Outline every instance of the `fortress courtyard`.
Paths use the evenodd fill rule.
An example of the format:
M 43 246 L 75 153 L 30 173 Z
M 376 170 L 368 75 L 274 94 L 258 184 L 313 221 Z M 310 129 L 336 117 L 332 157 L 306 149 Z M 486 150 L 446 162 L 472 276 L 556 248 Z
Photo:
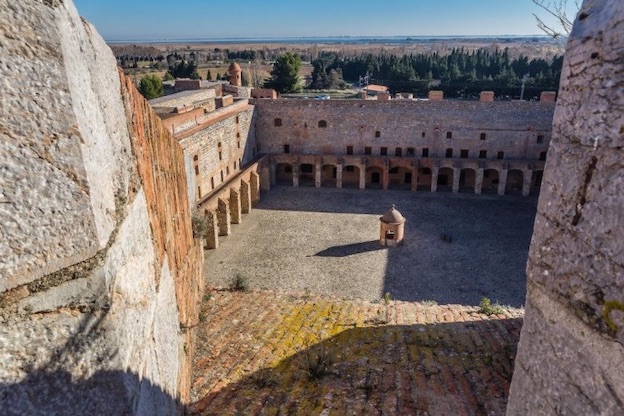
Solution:
M 220 239 L 220 248 L 206 252 L 207 289 L 202 306 L 193 369 L 192 396 L 188 414 L 274 414 L 503 415 L 506 409 L 517 346 L 524 313 L 525 267 L 537 202 L 535 197 L 505 196 L 315 188 L 274 187 L 239 225 L 233 225 L 232 236 Z M 378 241 L 380 216 L 393 204 L 407 219 L 404 244 L 397 248 L 382 248 Z M 507 306 L 486 315 L 477 305 L 484 296 Z M 227 291 L 237 273 L 248 279 L 248 291 Z M 442 233 L 451 236 L 451 242 L 441 240 Z
M 247 280 L 251 289 L 260 289 L 288 293 L 310 294 L 375 301 L 383 298 L 387 292 L 392 299 L 407 301 L 434 301 L 440 304 L 478 305 L 482 297 L 489 297 L 494 302 L 515 307 L 523 307 L 526 293 L 525 269 L 536 209 L 537 197 L 532 197 L 416 192 L 313 188 L 307 187 L 295 188 L 278 186 L 263 194 L 260 203 L 237 225 L 232 225 L 232 235 L 220 238 L 220 248 L 206 251 L 206 274 L 208 287 L 227 288 L 238 274 Z M 379 218 L 393 203 L 406 219 L 404 244 L 396 248 L 384 248 L 379 243 Z M 443 233 L 451 237 L 450 243 L 441 238 Z

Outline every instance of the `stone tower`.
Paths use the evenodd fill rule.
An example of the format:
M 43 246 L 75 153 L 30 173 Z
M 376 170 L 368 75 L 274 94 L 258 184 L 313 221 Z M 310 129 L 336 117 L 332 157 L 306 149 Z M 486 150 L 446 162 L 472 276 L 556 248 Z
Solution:
M 380 244 L 384 246 L 393 247 L 398 245 L 402 242 L 404 235 L 404 225 L 406 220 L 393 204 L 392 206 L 380 219 Z
M 242 72 L 241 67 L 236 63 L 232 62 L 234 63 L 231 63 L 228 69 L 228 78 L 231 85 L 236 86 L 242 86 L 242 76 L 241 78 Z

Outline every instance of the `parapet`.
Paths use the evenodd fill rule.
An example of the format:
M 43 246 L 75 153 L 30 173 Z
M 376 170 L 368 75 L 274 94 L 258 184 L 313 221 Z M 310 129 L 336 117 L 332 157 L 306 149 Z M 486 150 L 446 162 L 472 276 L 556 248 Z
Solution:
M 494 100 L 495 95 L 493 91 L 482 91 L 480 94 L 480 100 L 478 101 L 485 102 L 493 102 Z
M 260 98 L 277 99 L 277 94 L 276 90 L 266 88 L 268 89 L 252 89 L 251 92 L 251 98 Z
M 556 94 L 558 94 L 554 91 L 543 91 L 540 95 L 540 102 L 554 103 L 556 100 Z
M 430 90 L 428 95 L 428 99 L 431 101 L 442 101 L 444 97 L 443 91 L 439 90 Z

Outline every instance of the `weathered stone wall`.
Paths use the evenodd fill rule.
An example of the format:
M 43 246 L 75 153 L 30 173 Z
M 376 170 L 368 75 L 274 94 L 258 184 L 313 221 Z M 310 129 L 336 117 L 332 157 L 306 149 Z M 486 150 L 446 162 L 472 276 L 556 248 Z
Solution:
M 283 144 L 289 144 L 291 153 L 346 155 L 347 146 L 353 146 L 353 155 L 364 155 L 366 147 L 371 147 L 372 155 L 380 155 L 382 147 L 386 147 L 389 155 L 394 154 L 397 147 L 401 147 L 404 155 L 408 147 L 413 147 L 419 156 L 423 148 L 428 148 L 430 157 L 444 157 L 447 148 L 452 148 L 454 155 L 459 158 L 460 150 L 469 150 L 469 157 L 477 157 L 480 150 L 487 151 L 487 158 L 496 158 L 499 151 L 504 151 L 506 159 L 538 159 L 540 153 L 548 149 L 554 104 L 534 102 L 418 101 L 395 101 L 383 102 L 352 100 L 317 100 L 255 100 L 258 119 L 256 132 L 262 153 L 284 153 Z M 327 127 L 319 125 L 324 120 Z
M 0 109 L 0 225 L 0 394 L 3 410 L 11 414 L 173 414 L 179 411 L 189 392 L 190 359 L 193 349 L 192 328 L 197 322 L 203 256 L 200 245 L 193 241 L 182 150 L 127 79 L 121 78 L 111 51 L 91 26 L 82 21 L 71 2 L 26 0 L 18 3 L 0 0 L 0 8 L 7 17 L 0 27 L 0 76 L 5 81 Z
M 620 0 L 586 0 L 577 16 L 567 47 L 553 129 L 553 138 L 549 152 L 528 263 L 528 290 L 525 319 L 518 352 L 507 415 L 565 414 L 624 415 L 624 253 L 622 244 L 624 193 L 624 63 L 624 3 Z
M 169 107 L 173 108 L 180 107 L 193 102 L 197 102 L 214 99 L 217 94 L 217 90 L 210 88 L 205 88 L 207 89 L 184 91 L 150 100 L 150 105 L 153 107 Z

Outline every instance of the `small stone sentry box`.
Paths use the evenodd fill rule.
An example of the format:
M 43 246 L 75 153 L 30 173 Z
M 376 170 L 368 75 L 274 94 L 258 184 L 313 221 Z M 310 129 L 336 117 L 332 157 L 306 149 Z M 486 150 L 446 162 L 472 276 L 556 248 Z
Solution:
M 380 244 L 383 246 L 394 247 L 400 244 L 404 237 L 404 225 L 406 220 L 396 208 L 394 205 L 380 218 Z

